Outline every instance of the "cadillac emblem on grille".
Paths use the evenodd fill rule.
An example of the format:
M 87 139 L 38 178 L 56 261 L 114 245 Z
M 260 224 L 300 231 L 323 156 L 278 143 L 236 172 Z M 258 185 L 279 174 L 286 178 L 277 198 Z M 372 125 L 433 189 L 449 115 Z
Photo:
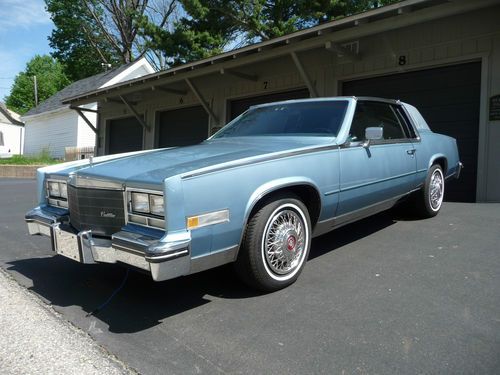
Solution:
M 116 216 L 116 215 L 110 212 L 102 211 L 100 213 L 101 218 L 102 217 L 115 218 Z
M 119 190 L 111 190 L 82 187 L 75 187 L 70 184 L 68 187 L 68 203 L 69 209 L 70 223 L 77 231 L 87 230 L 91 230 L 94 235 L 109 236 L 119 231 L 125 225 L 124 204 L 123 191 Z

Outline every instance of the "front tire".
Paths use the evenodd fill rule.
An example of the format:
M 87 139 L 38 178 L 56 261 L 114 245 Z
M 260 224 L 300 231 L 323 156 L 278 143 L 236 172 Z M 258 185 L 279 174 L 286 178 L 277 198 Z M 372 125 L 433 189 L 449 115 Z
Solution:
M 257 211 L 249 221 L 245 233 L 241 249 L 235 265 L 238 274 L 245 283 L 261 291 L 270 292 L 284 288 L 296 281 L 303 269 L 309 253 L 311 241 L 311 225 L 308 211 L 305 205 L 294 196 L 290 195 L 269 201 Z

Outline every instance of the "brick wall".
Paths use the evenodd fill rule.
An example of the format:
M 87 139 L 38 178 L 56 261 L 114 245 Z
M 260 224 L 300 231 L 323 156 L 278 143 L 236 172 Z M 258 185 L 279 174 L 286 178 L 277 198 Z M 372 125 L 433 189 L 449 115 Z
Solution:
M 32 179 L 36 178 L 36 170 L 44 165 L 0 165 L 0 178 L 4 177 L 11 178 L 30 178 Z

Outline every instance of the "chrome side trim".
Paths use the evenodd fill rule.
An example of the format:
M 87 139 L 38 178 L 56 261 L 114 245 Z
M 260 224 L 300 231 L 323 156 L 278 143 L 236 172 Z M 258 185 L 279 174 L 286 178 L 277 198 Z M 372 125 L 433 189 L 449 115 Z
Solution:
M 236 260 L 237 255 L 239 247 L 238 245 L 234 245 L 229 247 L 218 250 L 210 253 L 210 254 L 194 257 L 191 259 L 191 263 L 190 274 L 200 272 L 212 268 L 225 264 L 233 262 Z
M 316 237 L 343 226 L 386 210 L 392 207 L 401 199 L 409 195 L 412 192 L 408 192 L 386 200 L 361 208 L 357 210 L 318 222 L 315 227 L 313 233 L 313 237 Z
M 148 262 L 153 263 L 160 263 L 168 260 L 173 259 L 184 256 L 189 255 L 189 249 L 187 248 L 182 250 L 169 253 L 163 255 L 153 256 L 146 256 L 145 258 Z
M 413 171 L 411 172 L 410 172 L 386 178 L 362 184 L 351 186 L 347 188 L 340 189 L 340 192 L 348 191 L 351 190 L 379 183 L 390 181 L 399 178 L 413 175 L 417 172 Z
M 339 147 L 336 143 L 335 145 L 319 146 L 314 146 L 309 148 L 290 151 L 268 155 L 254 157 L 233 161 L 219 165 L 204 168 L 181 175 L 181 179 L 187 179 L 207 174 L 229 169 L 255 164 L 272 160 L 275 160 L 305 154 L 325 151 L 339 149 Z

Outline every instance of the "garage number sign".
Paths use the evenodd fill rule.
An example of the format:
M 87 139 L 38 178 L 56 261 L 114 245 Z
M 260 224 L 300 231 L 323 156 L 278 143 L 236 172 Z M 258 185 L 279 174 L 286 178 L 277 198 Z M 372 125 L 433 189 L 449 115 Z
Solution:
M 495 121 L 500 120 L 500 95 L 495 95 L 490 98 L 489 115 L 489 120 L 491 121 Z

